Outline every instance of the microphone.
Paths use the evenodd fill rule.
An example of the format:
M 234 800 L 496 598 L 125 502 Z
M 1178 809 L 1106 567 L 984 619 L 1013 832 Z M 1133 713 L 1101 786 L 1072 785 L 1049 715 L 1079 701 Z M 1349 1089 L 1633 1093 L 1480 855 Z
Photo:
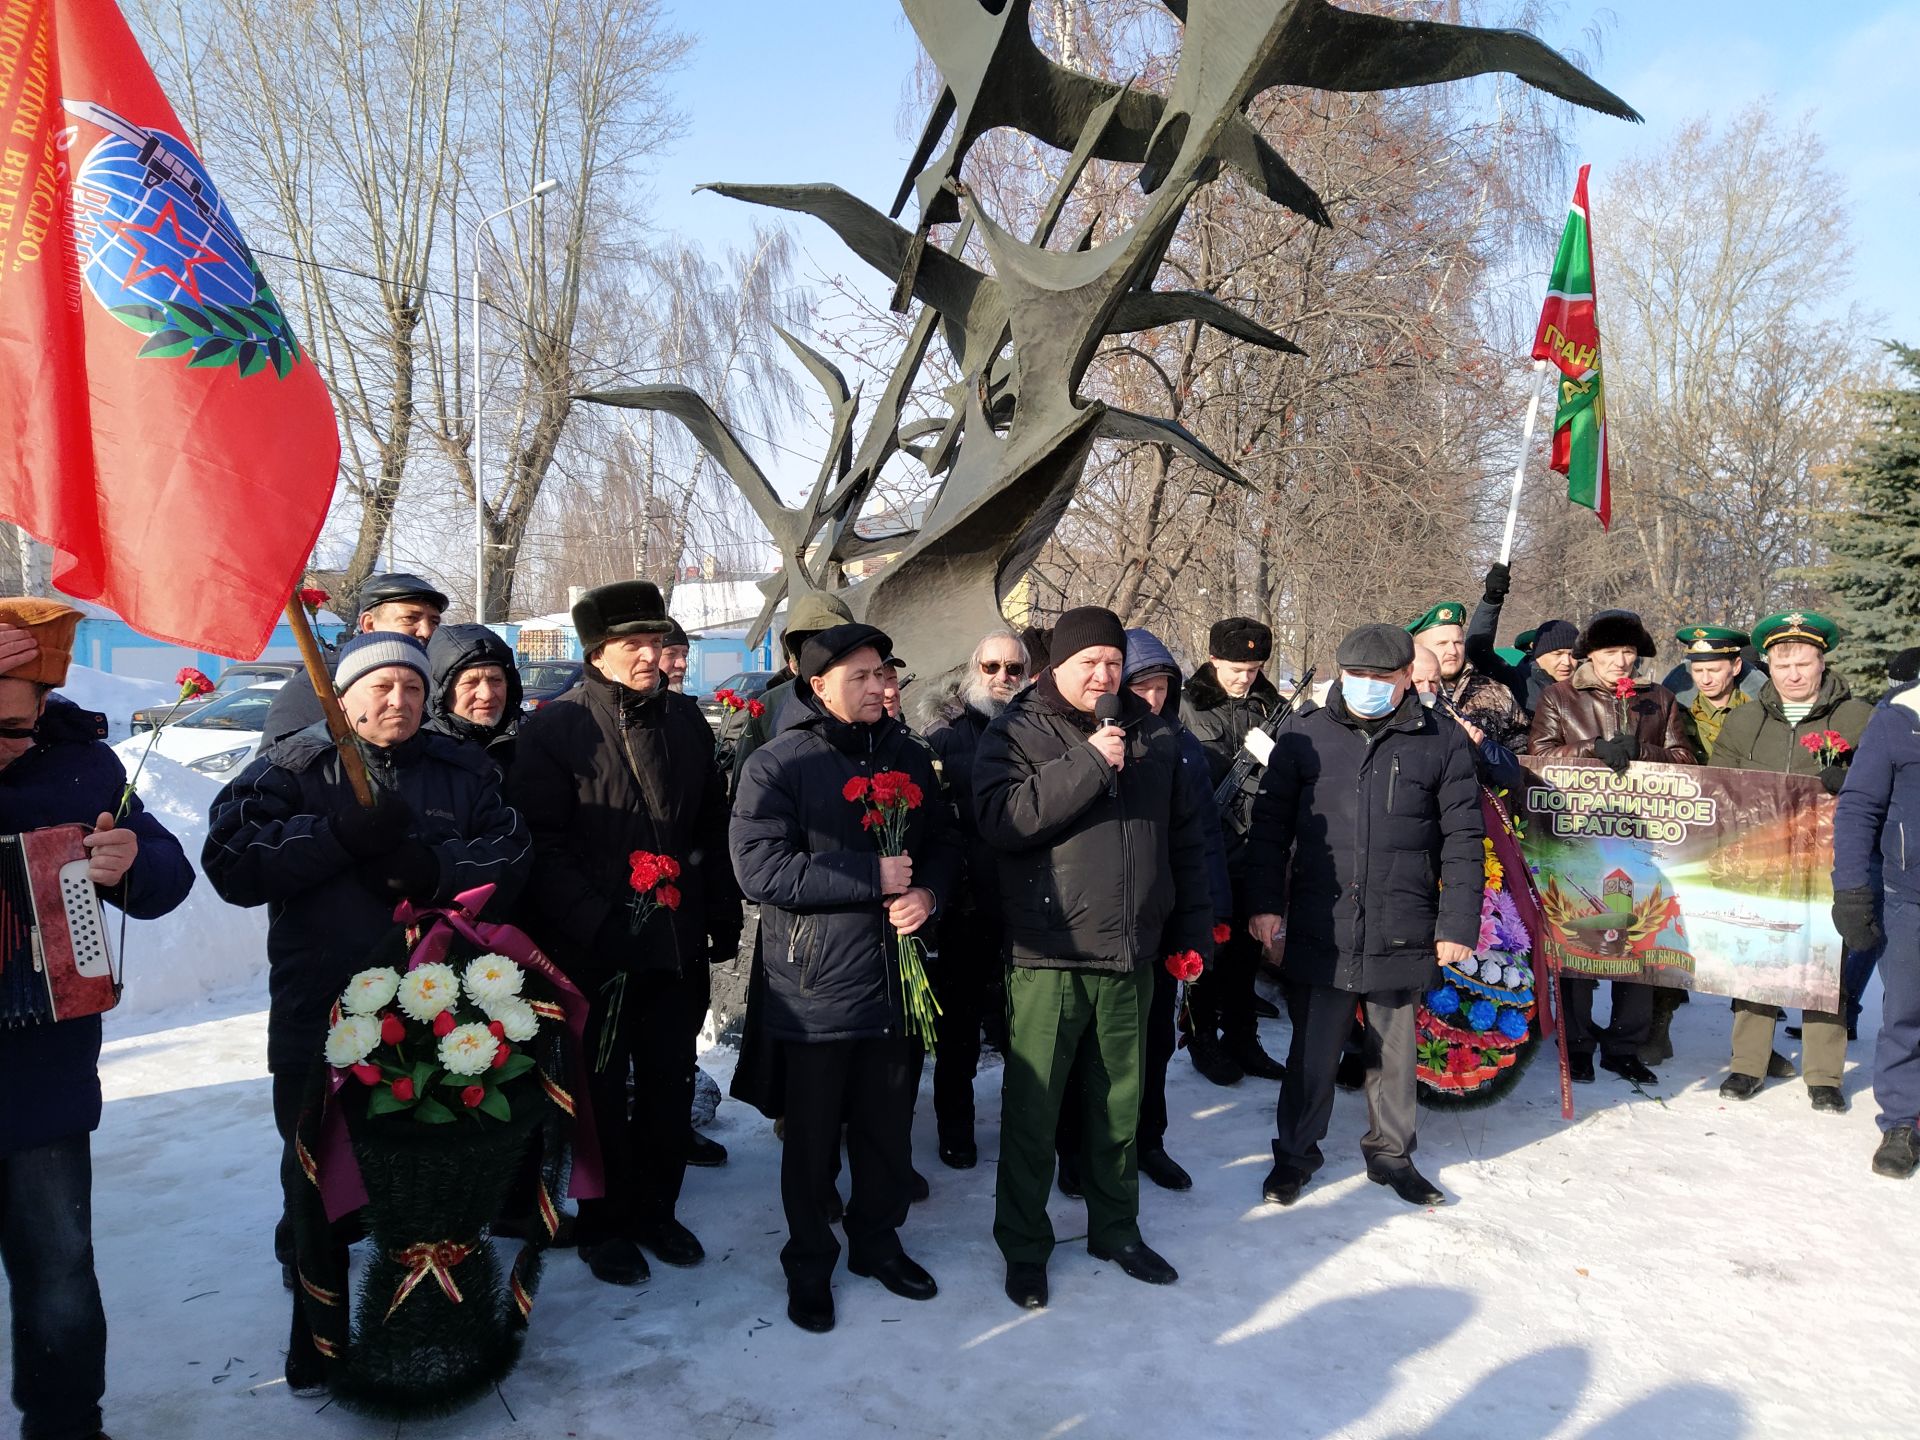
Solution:
M 1104 694 L 1097 698 L 1093 712 L 1099 729 L 1120 728 L 1120 717 L 1123 706 L 1118 694 Z M 1117 770 L 1110 770 L 1107 785 L 1107 792 L 1110 798 L 1117 796 Z

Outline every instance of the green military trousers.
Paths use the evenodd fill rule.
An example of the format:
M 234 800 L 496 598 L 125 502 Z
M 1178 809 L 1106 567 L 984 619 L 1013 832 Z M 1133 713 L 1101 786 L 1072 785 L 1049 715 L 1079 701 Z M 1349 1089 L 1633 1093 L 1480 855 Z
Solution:
M 1082 1058 L 1085 1117 L 1082 1165 L 1090 1247 L 1110 1252 L 1140 1241 L 1136 1139 L 1153 977 L 1148 969 L 1111 973 L 1013 966 L 1008 971 L 1009 1045 L 1004 1074 L 994 1237 L 1007 1261 L 1046 1264 L 1056 1241 L 1046 1208 L 1054 1176 L 1056 1127 L 1068 1078 L 1077 1056 Z

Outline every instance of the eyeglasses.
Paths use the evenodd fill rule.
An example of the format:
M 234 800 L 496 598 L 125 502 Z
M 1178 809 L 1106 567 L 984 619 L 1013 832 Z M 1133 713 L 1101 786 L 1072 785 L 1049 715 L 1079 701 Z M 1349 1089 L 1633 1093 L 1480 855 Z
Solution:
M 996 676 L 1004 669 L 1009 678 L 1021 678 L 1026 670 L 1025 662 L 1006 662 L 1003 667 L 1002 662 L 989 660 L 980 662 L 979 668 L 986 676 Z

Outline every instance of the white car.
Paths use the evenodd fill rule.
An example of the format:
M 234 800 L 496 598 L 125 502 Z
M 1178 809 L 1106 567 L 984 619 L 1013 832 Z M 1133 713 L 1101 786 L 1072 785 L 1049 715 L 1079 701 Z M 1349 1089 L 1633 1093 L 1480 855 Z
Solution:
M 236 773 L 257 753 L 269 707 L 285 681 L 271 681 L 253 685 L 216 699 L 162 727 L 154 741 L 155 752 L 206 775 L 224 780 Z

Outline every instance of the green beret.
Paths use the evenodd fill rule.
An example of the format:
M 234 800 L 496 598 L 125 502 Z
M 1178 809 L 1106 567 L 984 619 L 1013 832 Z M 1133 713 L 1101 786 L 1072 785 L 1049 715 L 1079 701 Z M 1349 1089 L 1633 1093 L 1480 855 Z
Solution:
M 1763 651 L 1783 642 L 1796 642 L 1814 645 L 1823 652 L 1829 651 L 1839 638 L 1839 628 L 1830 620 L 1811 611 L 1797 610 L 1764 618 L 1755 627 L 1751 639 Z
M 1687 661 L 1737 659 L 1741 651 L 1751 641 L 1746 633 L 1728 627 L 1709 625 L 1684 626 L 1674 634 L 1685 650 Z
M 1524 630 L 1514 637 L 1513 647 L 1523 655 L 1530 650 L 1537 636 L 1538 630 L 1537 628 Z
M 1466 625 L 1467 611 L 1464 603 L 1447 601 L 1438 603 L 1406 627 L 1410 634 L 1417 635 L 1428 629 L 1443 625 Z

